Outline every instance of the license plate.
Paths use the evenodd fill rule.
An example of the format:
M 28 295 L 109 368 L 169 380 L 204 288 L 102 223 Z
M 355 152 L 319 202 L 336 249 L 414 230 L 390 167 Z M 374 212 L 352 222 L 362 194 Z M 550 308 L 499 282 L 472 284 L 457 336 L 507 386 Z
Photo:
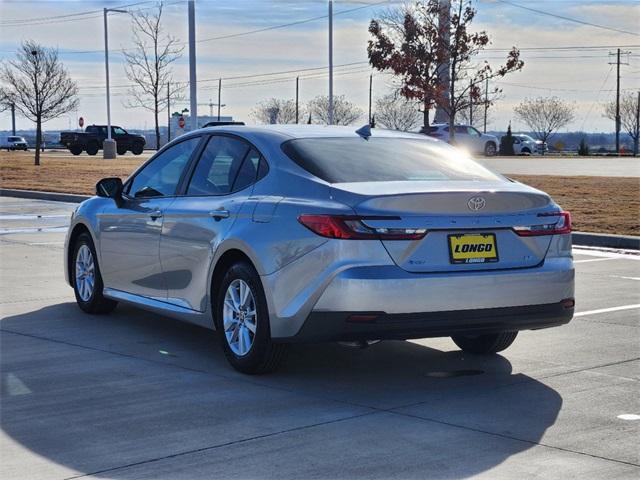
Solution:
M 498 261 L 498 255 L 495 234 L 489 233 L 483 233 L 477 234 L 453 234 L 448 236 L 449 244 L 450 260 L 452 264 L 466 264 L 496 262 Z

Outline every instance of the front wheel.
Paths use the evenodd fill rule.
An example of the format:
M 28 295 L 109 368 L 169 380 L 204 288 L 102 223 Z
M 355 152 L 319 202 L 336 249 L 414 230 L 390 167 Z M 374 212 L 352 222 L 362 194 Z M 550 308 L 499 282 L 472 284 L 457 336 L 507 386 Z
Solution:
M 487 142 L 485 146 L 485 155 L 491 157 L 491 156 L 495 156 L 497 152 L 497 148 L 495 143 L 491 142 Z
M 277 369 L 286 356 L 289 345 L 274 343 L 271 338 L 267 303 L 260 279 L 254 268 L 246 262 L 238 262 L 229 269 L 222 280 L 217 298 L 216 319 L 222 345 L 226 358 L 235 369 L 245 374 L 258 374 L 271 372 Z
M 73 252 L 73 262 L 70 274 L 72 275 L 74 291 L 78 306 L 86 313 L 98 314 L 111 312 L 118 303 L 103 296 L 103 285 L 94 245 L 91 236 L 87 233 L 82 233 L 77 239 Z
M 89 143 L 88 142 L 86 149 L 87 154 L 93 156 L 97 154 L 99 150 L 99 146 L 97 142 L 93 141 Z
M 476 336 L 462 335 L 455 335 L 451 337 L 455 344 L 464 352 L 478 354 L 493 354 L 504 350 L 510 346 L 514 341 L 518 333 L 519 332 L 503 332 L 495 334 L 489 334 Z
M 131 151 L 134 155 L 138 155 L 142 154 L 144 147 L 145 146 L 139 143 L 133 144 Z

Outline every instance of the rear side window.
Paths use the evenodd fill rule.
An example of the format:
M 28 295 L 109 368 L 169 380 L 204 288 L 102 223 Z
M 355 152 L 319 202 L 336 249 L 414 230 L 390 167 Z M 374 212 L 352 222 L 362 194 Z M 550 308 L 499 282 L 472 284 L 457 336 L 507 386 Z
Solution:
M 467 181 L 477 180 L 490 181 L 501 181 L 501 177 L 468 158 L 460 151 L 447 145 L 425 140 L 405 138 L 371 138 L 367 140 L 357 138 L 312 138 L 289 140 L 282 145 L 282 150 L 298 165 L 315 176 L 329 183 L 405 181 L 429 181 L 444 180 Z
M 222 195 L 242 189 L 254 182 L 256 177 L 256 168 L 250 158 L 246 158 L 250 147 L 243 142 L 229 137 L 214 136 L 209 141 L 199 161 L 193 174 L 187 190 L 187 195 Z

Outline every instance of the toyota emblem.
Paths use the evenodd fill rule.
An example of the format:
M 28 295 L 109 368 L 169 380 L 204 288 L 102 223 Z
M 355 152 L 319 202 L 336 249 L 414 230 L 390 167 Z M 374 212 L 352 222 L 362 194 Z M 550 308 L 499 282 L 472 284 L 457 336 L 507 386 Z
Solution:
M 467 204 L 469 209 L 473 211 L 478 211 L 484 208 L 486 204 L 485 198 L 481 197 L 474 197 L 470 199 L 469 200 Z

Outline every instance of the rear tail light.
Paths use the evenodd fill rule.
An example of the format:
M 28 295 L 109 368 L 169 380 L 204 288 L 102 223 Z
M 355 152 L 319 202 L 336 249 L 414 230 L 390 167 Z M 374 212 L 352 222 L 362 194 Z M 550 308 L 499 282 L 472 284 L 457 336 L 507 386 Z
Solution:
M 550 235 L 567 234 L 572 232 L 571 214 L 565 210 L 560 212 L 541 213 L 537 216 L 548 220 L 547 223 L 525 226 L 516 226 L 512 229 L 520 236 L 533 236 Z
M 399 220 L 399 217 L 387 217 L 328 215 L 311 215 L 305 214 L 298 217 L 299 222 L 313 232 L 320 236 L 328 238 L 354 240 L 418 240 L 423 238 L 427 233 L 426 229 L 385 227 L 371 227 L 362 222 L 369 220 Z

